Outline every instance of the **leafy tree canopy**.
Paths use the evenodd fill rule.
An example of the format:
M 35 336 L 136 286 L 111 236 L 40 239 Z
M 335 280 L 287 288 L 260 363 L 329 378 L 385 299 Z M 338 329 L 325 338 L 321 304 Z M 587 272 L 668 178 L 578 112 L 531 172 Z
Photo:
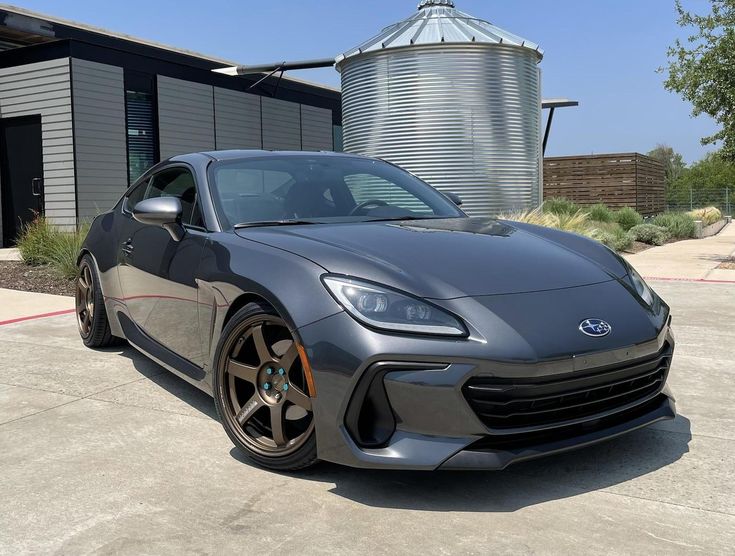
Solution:
M 669 60 L 668 75 L 665 85 L 667 89 L 678 93 L 693 105 L 693 115 L 708 114 L 721 126 L 716 134 L 702 139 L 702 144 L 711 144 L 718 141 L 722 142 L 721 156 L 735 162 L 735 0 L 711 0 L 711 12 L 705 15 L 694 14 L 684 9 L 680 0 L 676 0 L 678 23 L 681 27 L 694 29 L 684 44 L 679 39 L 668 51 Z
M 665 180 L 668 188 L 680 178 L 686 167 L 686 165 L 681 154 L 677 153 L 672 147 L 664 144 L 659 144 L 647 155 L 661 162 L 664 167 L 666 176 Z

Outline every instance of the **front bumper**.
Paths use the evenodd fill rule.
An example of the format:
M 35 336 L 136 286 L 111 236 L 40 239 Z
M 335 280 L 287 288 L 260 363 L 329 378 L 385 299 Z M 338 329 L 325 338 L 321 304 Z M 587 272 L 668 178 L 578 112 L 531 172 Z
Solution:
M 587 446 L 675 416 L 674 399 L 664 384 L 638 399 L 573 420 L 501 430 L 487 426 L 467 401 L 462 389 L 471 378 L 489 376 L 505 378 L 551 378 L 634 364 L 674 347 L 674 340 L 667 323 L 653 340 L 612 350 L 544 361 L 514 362 L 492 360 L 486 343 L 438 338 L 432 339 L 384 334 L 366 329 L 345 313 L 339 313 L 298 330 L 313 369 L 318 397 L 314 406 L 316 423 L 318 454 L 321 459 L 354 467 L 427 470 L 444 469 L 502 469 L 515 462 Z M 368 418 L 378 422 L 377 431 L 362 432 L 357 422 L 371 390 L 382 389 L 389 409 L 380 408 L 380 395 L 371 400 Z M 389 428 L 386 439 L 380 437 Z

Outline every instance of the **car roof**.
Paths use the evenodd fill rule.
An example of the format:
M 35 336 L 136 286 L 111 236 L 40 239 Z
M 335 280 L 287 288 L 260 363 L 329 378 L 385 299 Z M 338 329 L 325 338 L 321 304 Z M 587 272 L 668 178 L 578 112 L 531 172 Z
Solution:
M 189 157 L 203 155 L 217 161 L 268 157 L 276 157 L 280 158 L 294 156 L 304 156 L 323 157 L 327 158 L 331 157 L 350 158 L 365 158 L 358 155 L 343 153 L 323 151 L 316 152 L 310 151 L 281 151 L 259 150 L 222 150 L 218 151 L 204 151 L 182 155 L 174 156 L 169 160 L 186 162 Z

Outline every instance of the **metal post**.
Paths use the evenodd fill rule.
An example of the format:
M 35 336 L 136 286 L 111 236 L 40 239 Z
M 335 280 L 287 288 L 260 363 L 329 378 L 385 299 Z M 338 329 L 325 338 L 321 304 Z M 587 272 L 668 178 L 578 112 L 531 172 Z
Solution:
M 555 111 L 555 107 L 551 107 L 550 110 L 544 135 L 542 147 L 542 155 L 545 155 L 547 145 L 552 124 Z

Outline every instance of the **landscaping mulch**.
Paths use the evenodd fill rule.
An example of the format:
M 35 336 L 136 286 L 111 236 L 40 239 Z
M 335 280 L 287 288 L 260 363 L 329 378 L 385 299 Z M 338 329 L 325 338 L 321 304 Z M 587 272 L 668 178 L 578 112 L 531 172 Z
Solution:
M 49 294 L 71 296 L 75 294 L 74 282 L 61 278 L 50 266 L 29 266 L 22 262 L 10 261 L 1 261 L 0 266 L 0 288 L 3 288 Z
M 720 269 L 724 269 L 735 270 L 735 258 L 731 258 L 727 260 L 722 262 L 717 268 Z

